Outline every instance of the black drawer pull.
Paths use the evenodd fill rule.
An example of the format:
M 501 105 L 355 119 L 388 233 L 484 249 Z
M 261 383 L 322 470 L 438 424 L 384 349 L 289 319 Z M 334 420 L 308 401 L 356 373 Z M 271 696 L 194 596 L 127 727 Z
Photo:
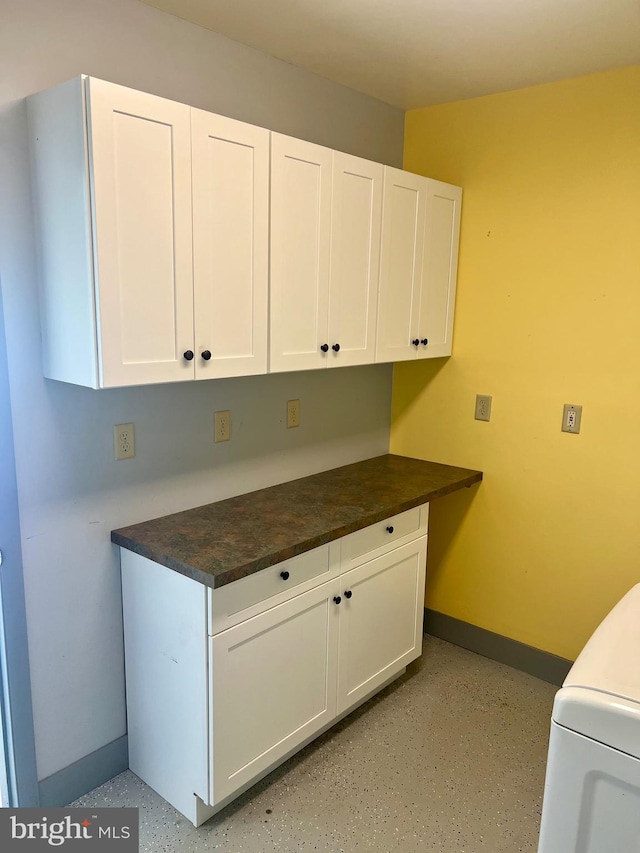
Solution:
M 386 527 L 386 531 L 391 534 L 394 532 L 394 527 L 391 525 L 390 525 Z
M 345 590 L 344 594 L 345 598 L 349 599 L 351 598 L 353 594 L 352 590 Z
M 335 604 L 339 605 L 341 602 L 341 596 L 337 595 L 339 596 L 334 596 L 333 600 Z
M 288 571 L 285 570 L 280 572 L 280 577 L 285 581 L 289 579 L 290 575 L 289 571 Z

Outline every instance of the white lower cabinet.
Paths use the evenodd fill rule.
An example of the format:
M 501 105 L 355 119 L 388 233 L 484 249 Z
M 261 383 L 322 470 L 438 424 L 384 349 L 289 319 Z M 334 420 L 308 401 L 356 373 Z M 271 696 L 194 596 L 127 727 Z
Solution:
M 340 627 L 338 665 L 338 713 L 345 711 L 367 696 L 421 654 L 426 560 L 426 536 L 348 572 L 341 577 Z
M 428 510 L 427 504 L 388 519 L 266 570 L 215 590 L 122 548 L 122 559 L 128 711 L 131 769 L 198 826 L 321 732 L 399 675 L 421 653 Z M 265 599 L 256 600 L 261 589 Z
M 336 673 L 338 633 L 338 610 L 333 600 L 337 590 L 335 581 L 309 591 L 221 633 L 210 639 L 211 732 L 212 736 L 211 771 L 214 803 L 223 799 L 257 776 L 333 720 L 336 715 Z

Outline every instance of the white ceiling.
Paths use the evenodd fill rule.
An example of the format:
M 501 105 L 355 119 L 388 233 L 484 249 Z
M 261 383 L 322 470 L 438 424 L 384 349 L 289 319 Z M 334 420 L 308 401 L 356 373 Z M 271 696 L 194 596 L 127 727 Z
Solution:
M 396 106 L 405 109 L 468 98 L 640 63 L 640 0 L 142 0 L 148 4 Z

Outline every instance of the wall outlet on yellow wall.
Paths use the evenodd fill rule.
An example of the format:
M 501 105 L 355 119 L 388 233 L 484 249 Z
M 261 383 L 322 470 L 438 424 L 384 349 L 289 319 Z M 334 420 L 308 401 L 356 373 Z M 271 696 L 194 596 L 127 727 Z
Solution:
M 490 395 L 481 395 L 476 395 L 475 414 L 475 419 L 483 421 L 490 421 L 492 398 Z
M 562 431 L 570 433 L 577 434 L 580 432 L 582 410 L 582 406 L 580 405 L 565 404 L 563 410 Z

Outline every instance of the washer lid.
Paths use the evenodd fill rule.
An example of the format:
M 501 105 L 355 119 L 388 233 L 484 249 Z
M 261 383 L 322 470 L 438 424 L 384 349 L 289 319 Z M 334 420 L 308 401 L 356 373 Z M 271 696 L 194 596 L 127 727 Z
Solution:
M 625 595 L 606 617 L 590 638 L 565 679 L 563 687 L 582 687 L 640 703 L 640 667 L 638 663 L 640 656 L 640 584 L 637 584 Z
M 565 687 L 558 692 L 554 701 L 553 716 L 554 722 L 581 735 L 640 759 L 640 703 L 608 694 L 579 687 Z
M 640 583 L 628 592 L 605 618 L 589 640 L 568 674 L 554 702 L 553 720 L 560 725 L 633 756 L 640 757 L 640 667 L 638 663 L 640 656 Z

